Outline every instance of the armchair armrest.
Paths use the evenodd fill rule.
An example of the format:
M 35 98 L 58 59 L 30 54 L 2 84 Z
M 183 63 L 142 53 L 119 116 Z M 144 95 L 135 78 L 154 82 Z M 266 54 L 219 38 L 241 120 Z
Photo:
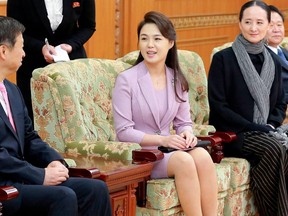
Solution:
M 104 158 L 127 160 L 132 160 L 132 151 L 136 149 L 141 149 L 140 145 L 136 143 L 121 142 L 113 141 L 72 141 L 70 142 L 66 142 L 65 145 L 65 153 L 69 154 L 70 155 L 92 155 Z
M 1 186 L 0 189 L 0 201 L 11 200 L 9 199 L 16 198 L 19 194 L 19 193 L 17 189 L 15 187 L 11 186 Z
M 221 132 L 217 131 L 209 134 L 213 135 L 218 136 L 223 140 L 221 141 L 225 143 L 232 142 L 234 140 L 238 139 L 237 138 L 236 134 L 233 132 Z
M 208 136 L 198 136 L 199 139 L 204 140 L 209 140 L 211 143 L 210 149 L 210 153 L 212 158 L 215 163 L 220 163 L 223 157 L 224 157 L 223 148 L 223 143 L 227 143 L 232 142 L 232 141 L 237 139 L 237 137 L 235 133 L 231 132 L 220 132 L 216 131 L 218 132 L 210 132 Z
M 155 149 L 137 149 L 132 151 L 132 155 L 133 163 L 137 164 L 141 163 L 152 162 L 163 159 L 164 158 L 164 154 L 159 150 Z
M 72 177 L 77 177 L 92 178 L 96 178 L 100 176 L 100 171 L 98 168 L 92 167 L 77 167 L 76 161 L 74 159 L 68 158 L 70 157 L 68 154 L 62 153 L 62 155 L 64 158 L 65 162 L 65 166 L 68 168 L 69 172 L 69 176 Z
M 69 176 L 73 177 L 77 177 L 92 178 L 98 178 L 100 175 L 100 170 L 97 168 L 80 168 L 74 167 L 70 167 L 68 168 L 69 172 Z

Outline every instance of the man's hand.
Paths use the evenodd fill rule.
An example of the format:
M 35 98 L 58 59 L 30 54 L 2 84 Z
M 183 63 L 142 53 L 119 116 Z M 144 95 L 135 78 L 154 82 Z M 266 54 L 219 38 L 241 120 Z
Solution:
M 56 185 L 60 184 L 65 181 L 69 178 L 68 171 L 68 169 L 59 161 L 52 161 L 45 169 L 45 175 L 43 185 Z

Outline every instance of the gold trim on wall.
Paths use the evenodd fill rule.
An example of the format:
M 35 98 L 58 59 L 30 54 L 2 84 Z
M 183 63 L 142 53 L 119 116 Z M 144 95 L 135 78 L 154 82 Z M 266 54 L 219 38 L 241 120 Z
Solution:
M 224 15 L 211 15 L 203 16 L 205 15 L 195 16 L 190 16 L 172 17 L 170 18 L 176 29 L 187 28 L 204 27 L 211 26 L 226 25 L 230 25 L 238 23 L 238 15 L 236 14 L 226 14 Z
M 219 26 L 236 24 L 240 21 L 239 20 L 238 14 L 226 14 L 220 15 L 201 15 L 195 16 L 197 15 L 190 16 L 170 17 L 170 18 L 176 29 L 193 28 L 202 27 L 215 26 Z M 288 10 L 283 10 L 282 13 L 287 20 L 288 16 Z

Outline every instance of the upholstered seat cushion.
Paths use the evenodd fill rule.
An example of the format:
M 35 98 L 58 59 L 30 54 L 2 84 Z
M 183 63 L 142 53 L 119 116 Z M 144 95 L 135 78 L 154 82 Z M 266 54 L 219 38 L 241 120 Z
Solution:
M 150 208 L 145 208 L 137 207 L 136 210 L 136 216 L 185 216 L 185 215 L 180 205 L 176 207 L 175 207 L 165 210 L 159 210 Z
M 249 177 L 250 165 L 248 161 L 244 159 L 238 158 L 232 158 L 226 157 L 222 159 L 221 164 L 229 164 L 231 168 L 231 173 L 230 188 L 227 197 L 225 197 L 224 208 L 224 215 L 237 215 L 241 212 L 241 215 L 253 216 L 256 215 L 257 211 L 251 191 L 249 189 L 249 185 L 250 179 Z
M 224 211 L 223 209 L 224 216 L 231 216 L 238 215 L 249 216 L 253 216 L 257 215 L 257 211 L 251 191 L 249 189 L 249 184 L 246 184 L 234 189 L 232 188 L 231 188 L 228 194 L 225 198 L 224 205 Z
M 243 185 L 249 184 L 250 179 L 249 178 L 250 165 L 248 161 L 244 159 L 238 158 L 228 157 L 226 157 L 222 159 L 221 164 L 229 164 L 231 167 L 231 187 L 235 189 L 236 188 Z
M 81 142 L 66 142 L 66 145 L 65 152 L 70 155 L 93 155 L 99 157 L 114 159 L 128 159 L 132 158 L 132 150 L 136 149 L 140 149 L 139 145 L 135 143 L 122 142 L 104 141 L 83 141 Z
M 146 207 L 148 208 L 152 208 L 160 210 L 164 210 L 175 207 L 180 205 L 175 185 L 175 182 L 173 178 L 169 178 L 165 179 L 161 179 L 151 180 L 147 182 Z

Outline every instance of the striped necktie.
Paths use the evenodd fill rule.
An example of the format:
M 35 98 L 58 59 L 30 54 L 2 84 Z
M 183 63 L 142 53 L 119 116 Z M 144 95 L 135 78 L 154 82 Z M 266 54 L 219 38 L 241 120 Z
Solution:
M 7 115 L 10 122 L 15 131 L 16 131 L 15 126 L 12 115 L 9 102 L 8 98 L 8 94 L 7 93 L 6 88 L 3 82 L 1 82 L 0 85 L 0 92 L 2 93 L 4 100 L 4 101 L 6 105 Z

